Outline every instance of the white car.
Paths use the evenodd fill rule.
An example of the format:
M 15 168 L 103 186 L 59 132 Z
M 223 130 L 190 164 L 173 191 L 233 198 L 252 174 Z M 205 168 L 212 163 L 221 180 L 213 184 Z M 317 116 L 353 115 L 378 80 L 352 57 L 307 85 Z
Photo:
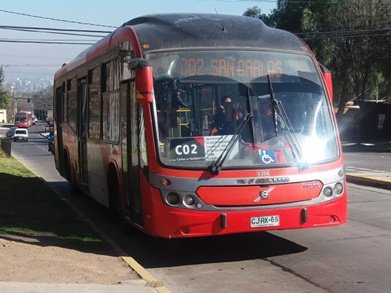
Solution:
M 29 137 L 28 130 L 23 128 L 19 128 L 15 129 L 13 138 L 14 142 L 19 141 L 25 141 L 27 142 Z

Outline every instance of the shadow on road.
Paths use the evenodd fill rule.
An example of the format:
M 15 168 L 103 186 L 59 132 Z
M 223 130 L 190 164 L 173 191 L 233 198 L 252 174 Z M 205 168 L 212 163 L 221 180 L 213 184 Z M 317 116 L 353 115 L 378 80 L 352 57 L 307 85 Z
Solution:
M 158 239 L 153 239 L 146 237 L 140 241 L 140 245 L 130 247 L 130 252 L 145 268 L 166 267 L 196 264 L 226 262 L 268 258 L 268 257 L 299 253 L 307 250 L 307 248 L 290 241 L 267 232 L 255 232 L 255 233 L 228 235 L 214 237 L 181 239 L 170 240 Z

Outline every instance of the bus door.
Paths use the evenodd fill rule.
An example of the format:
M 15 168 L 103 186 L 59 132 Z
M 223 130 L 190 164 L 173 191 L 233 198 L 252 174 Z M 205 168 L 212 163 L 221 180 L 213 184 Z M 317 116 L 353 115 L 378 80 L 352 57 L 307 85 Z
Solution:
M 62 85 L 62 86 L 56 89 L 56 95 L 54 108 L 55 110 L 55 119 L 56 123 L 55 123 L 54 127 L 56 127 L 56 145 L 55 154 L 54 154 L 56 158 L 55 162 L 59 162 L 59 166 L 55 166 L 61 170 L 64 170 L 63 153 L 63 146 L 62 125 L 63 121 L 64 123 L 65 112 L 64 105 L 66 102 L 64 99 L 65 95 L 64 94 L 64 85 Z M 50 126 L 49 129 L 50 131 Z
M 135 91 L 135 81 L 126 81 L 121 83 L 120 87 L 121 111 L 121 145 L 123 180 L 124 196 L 125 194 L 126 213 L 130 218 L 132 222 L 142 225 L 140 192 L 139 171 L 140 162 L 139 155 L 139 131 L 140 117 L 138 109 L 141 105 L 136 104 Z
M 82 78 L 84 79 L 79 80 L 78 87 L 79 106 L 78 121 L 79 122 L 78 129 L 78 134 L 79 164 L 79 168 L 81 183 L 87 185 L 88 183 L 88 171 L 87 148 L 87 142 L 88 120 L 87 95 L 88 91 L 87 82 L 87 78 Z

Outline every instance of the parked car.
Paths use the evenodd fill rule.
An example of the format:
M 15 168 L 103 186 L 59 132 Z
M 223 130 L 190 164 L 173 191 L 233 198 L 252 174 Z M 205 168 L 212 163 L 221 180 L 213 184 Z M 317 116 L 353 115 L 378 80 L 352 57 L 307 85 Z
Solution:
M 27 142 L 29 137 L 28 130 L 23 128 L 16 128 L 14 134 L 13 139 L 15 142 L 18 141 L 25 141 Z
M 14 137 L 15 129 L 16 131 L 17 127 L 11 127 L 11 128 L 7 130 L 6 135 L 6 137 L 12 138 Z

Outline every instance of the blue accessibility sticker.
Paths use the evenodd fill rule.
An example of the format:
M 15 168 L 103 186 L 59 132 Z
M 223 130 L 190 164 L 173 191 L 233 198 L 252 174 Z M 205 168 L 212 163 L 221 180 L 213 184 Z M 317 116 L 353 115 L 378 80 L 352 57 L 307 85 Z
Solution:
M 275 154 L 273 150 L 259 150 L 259 155 L 261 159 L 262 163 L 267 164 L 269 164 L 276 163 Z

